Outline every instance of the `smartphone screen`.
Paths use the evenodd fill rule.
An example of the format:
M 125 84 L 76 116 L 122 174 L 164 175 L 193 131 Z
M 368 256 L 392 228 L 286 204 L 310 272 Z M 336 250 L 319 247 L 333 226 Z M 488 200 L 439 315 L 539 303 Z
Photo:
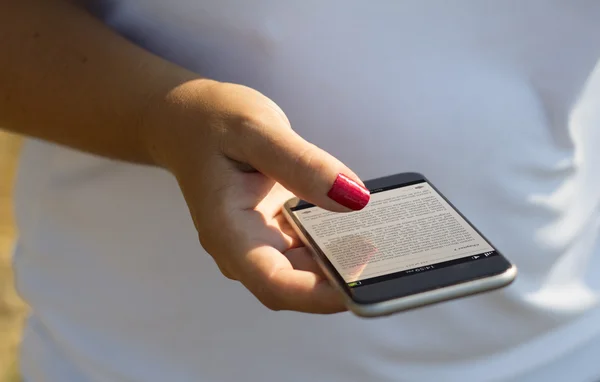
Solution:
M 361 288 L 396 280 L 392 286 L 397 294 L 404 295 L 484 276 L 492 273 L 505 271 L 510 265 L 506 260 L 490 268 L 490 259 L 503 256 L 425 179 L 417 179 L 409 182 L 387 185 L 371 190 L 371 200 L 363 210 L 349 213 L 333 213 L 310 204 L 301 203 L 290 209 L 321 254 L 335 270 L 346 287 L 356 292 Z M 474 263 L 487 261 L 487 267 L 477 267 Z M 434 280 L 426 274 L 437 272 Z M 381 295 L 380 291 L 375 293 L 371 290 L 370 296 Z M 403 285 L 407 286 L 403 292 L 397 289 Z M 385 295 L 395 294 L 389 289 Z M 400 283 L 398 279 L 411 279 Z M 439 273 L 446 268 L 445 274 Z

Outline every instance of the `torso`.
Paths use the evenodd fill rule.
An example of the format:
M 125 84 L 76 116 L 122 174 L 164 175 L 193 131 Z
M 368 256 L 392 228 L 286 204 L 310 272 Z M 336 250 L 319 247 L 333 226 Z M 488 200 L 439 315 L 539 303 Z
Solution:
M 200 246 L 174 179 L 160 170 L 109 161 L 32 140 L 25 149 L 19 184 L 17 211 L 22 234 L 15 263 L 20 291 L 35 309 L 24 344 L 23 370 L 36 382 L 36 372 L 57 377 L 47 380 L 178 381 L 266 381 L 487 380 L 492 377 L 514 380 L 592 342 L 600 345 L 600 243 L 600 152 L 595 149 L 600 143 L 600 4 L 589 2 L 460 2 L 460 6 L 418 1 L 254 1 L 128 0 L 104 8 L 102 14 L 107 24 L 149 49 L 208 77 L 252 86 L 279 103 L 300 135 L 340 158 L 364 179 L 406 171 L 421 171 L 520 268 L 517 282 L 505 290 L 368 322 L 346 314 L 326 317 L 268 311 L 239 285 L 224 278 Z M 596 364 L 571 376 L 582 381 L 600 369 Z

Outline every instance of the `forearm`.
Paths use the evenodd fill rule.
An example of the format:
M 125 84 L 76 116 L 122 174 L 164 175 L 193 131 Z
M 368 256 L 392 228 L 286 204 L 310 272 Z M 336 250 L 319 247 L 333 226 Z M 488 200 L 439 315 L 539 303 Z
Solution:
M 142 163 L 155 164 L 148 146 L 148 125 L 144 120 L 148 108 L 154 107 L 154 101 L 163 98 L 172 89 L 196 76 L 136 46 L 119 36 L 78 6 L 63 0 L 7 0 L 0 3 L 0 128 L 43 139 L 112 158 Z

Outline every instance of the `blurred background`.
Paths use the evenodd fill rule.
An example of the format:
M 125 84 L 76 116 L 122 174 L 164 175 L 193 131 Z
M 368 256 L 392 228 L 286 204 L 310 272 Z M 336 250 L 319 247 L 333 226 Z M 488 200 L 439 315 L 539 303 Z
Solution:
M 17 371 L 17 353 L 21 335 L 23 319 L 26 313 L 26 308 L 15 292 L 11 267 L 11 254 L 16 234 L 12 205 L 12 195 L 14 178 L 16 170 L 17 158 L 21 143 L 21 139 L 17 136 L 0 131 L 0 382 L 15 382 L 20 381 Z

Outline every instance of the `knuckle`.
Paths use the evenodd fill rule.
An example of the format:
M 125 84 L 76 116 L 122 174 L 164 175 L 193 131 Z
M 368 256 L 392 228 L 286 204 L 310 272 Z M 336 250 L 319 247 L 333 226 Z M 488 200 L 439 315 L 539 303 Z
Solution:
M 320 155 L 320 151 L 316 146 L 309 144 L 306 148 L 300 151 L 293 162 L 293 167 L 289 170 L 293 178 L 302 179 L 304 184 L 307 186 L 307 189 L 314 189 L 318 184 L 319 179 L 318 175 L 324 171 L 326 166 Z
M 299 152 L 296 156 L 294 162 L 296 164 L 296 168 L 303 167 L 312 167 L 314 164 L 316 156 L 316 152 L 317 150 L 315 146 L 311 144 L 309 144 Z
M 279 303 L 275 300 L 271 298 L 266 298 L 262 300 L 261 299 L 262 304 L 267 308 L 272 311 L 276 311 L 274 312 L 280 311 L 283 309 Z
M 284 302 L 280 295 L 277 291 L 272 288 L 267 288 L 269 289 L 264 289 L 258 293 L 257 297 L 262 304 L 270 310 L 275 311 L 280 311 L 284 309 Z
M 230 226 L 225 221 L 226 219 L 216 217 L 208 224 L 214 224 L 215 227 L 226 228 L 221 230 L 210 229 L 203 229 L 200 227 L 198 231 L 198 237 L 200 244 L 205 251 L 215 259 L 220 258 L 220 253 L 227 253 L 231 248 L 232 240 L 231 236 L 232 232 L 228 229 L 225 229 Z
M 225 133 L 221 142 L 223 152 L 238 160 L 244 160 L 249 150 L 255 149 L 257 144 L 263 143 L 271 137 L 274 130 L 289 127 L 280 114 L 272 107 L 267 104 L 260 104 L 251 106 L 237 112 L 228 125 Z
M 199 235 L 199 240 L 201 245 L 204 249 L 213 259 L 223 276 L 230 280 L 237 281 L 237 279 L 232 272 L 231 272 L 226 260 L 220 254 L 223 249 L 221 244 L 217 242 L 213 236 L 209 235 Z
M 232 275 L 234 274 L 230 272 L 227 268 L 228 267 L 217 262 L 217 265 L 220 271 L 223 275 L 226 278 L 232 281 L 237 281 L 237 278 Z
M 210 131 L 214 131 L 217 148 L 222 153 L 235 160 L 243 162 L 254 141 L 269 136 L 267 132 L 275 128 L 284 127 L 290 128 L 289 121 L 281 109 L 271 100 L 260 92 L 246 86 L 224 82 L 219 82 L 208 87 L 209 95 L 219 101 L 211 103 L 211 111 L 208 115 L 209 119 Z
M 198 236 L 200 244 L 204 250 L 212 256 L 215 252 L 216 248 L 214 237 L 209 234 L 205 233 L 201 233 L 200 230 Z
M 278 128 L 277 124 L 273 116 L 273 112 L 261 107 L 241 114 L 237 117 L 237 121 L 233 125 L 231 132 L 235 135 L 237 140 L 242 143 L 245 148 L 249 142 L 250 143 L 256 142 L 269 138 L 271 130 Z

